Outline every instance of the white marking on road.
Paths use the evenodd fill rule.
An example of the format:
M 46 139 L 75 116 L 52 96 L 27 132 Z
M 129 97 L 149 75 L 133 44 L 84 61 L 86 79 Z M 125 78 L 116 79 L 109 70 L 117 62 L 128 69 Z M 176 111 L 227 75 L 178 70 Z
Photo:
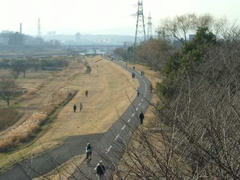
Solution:
M 130 118 L 128 121 L 128 124 L 131 120 Z
M 121 130 L 124 130 L 126 127 L 126 125 L 124 125 Z
M 140 100 L 143 102 L 143 99 Z
M 138 111 L 138 108 L 136 108 L 136 111 Z
M 143 105 L 141 104 L 143 103 L 139 103 L 139 106 Z
M 119 134 L 115 137 L 114 141 L 116 141 L 119 137 L 120 135 Z
M 135 113 L 133 113 L 132 116 L 133 118 L 135 115 Z
M 112 147 L 113 146 L 109 146 L 109 148 L 108 148 L 106 153 L 109 153 Z

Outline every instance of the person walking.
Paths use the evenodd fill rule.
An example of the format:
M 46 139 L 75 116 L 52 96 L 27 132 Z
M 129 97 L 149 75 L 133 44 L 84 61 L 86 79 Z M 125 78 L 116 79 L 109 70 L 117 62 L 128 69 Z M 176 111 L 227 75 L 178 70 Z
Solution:
M 85 96 L 88 97 L 88 90 L 85 91 Z
M 142 111 L 139 115 L 140 124 L 143 124 L 144 115 Z
M 151 83 L 149 87 L 150 91 L 151 93 L 153 89 L 152 84 Z
M 77 108 L 76 104 L 74 104 L 73 109 L 73 110 L 75 113 Z
M 100 161 L 99 162 L 95 168 L 97 176 L 98 176 L 98 180 L 105 180 L 105 171 L 106 171 L 105 167 L 102 162 L 102 160 Z
M 86 147 L 86 159 L 89 160 L 87 159 L 91 160 L 92 151 L 92 147 L 89 142 Z
M 132 72 L 132 77 L 134 80 L 135 76 L 135 73 Z
M 140 90 L 138 89 L 137 89 L 137 94 L 138 98 L 140 94 Z
M 79 111 L 81 112 L 83 108 L 83 106 L 81 102 L 80 103 Z

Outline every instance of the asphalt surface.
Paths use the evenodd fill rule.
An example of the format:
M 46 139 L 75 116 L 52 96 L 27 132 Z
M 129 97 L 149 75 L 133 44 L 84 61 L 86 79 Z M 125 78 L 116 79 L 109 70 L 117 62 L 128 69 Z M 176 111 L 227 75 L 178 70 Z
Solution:
M 77 179 L 81 180 L 88 179 L 96 179 L 96 175 L 94 169 L 99 160 L 102 160 L 107 169 L 106 175 L 107 179 L 111 176 L 114 169 L 117 165 L 123 154 L 126 146 L 132 134 L 136 128 L 140 125 L 138 117 L 141 111 L 144 113 L 149 105 L 151 98 L 151 94 L 149 90 L 150 82 L 146 77 L 142 76 L 137 72 L 131 68 L 126 67 L 126 65 L 121 62 L 115 62 L 128 71 L 136 73 L 136 77 L 139 81 L 140 85 L 139 89 L 140 91 L 140 96 L 136 98 L 125 112 L 119 119 L 107 132 L 103 134 L 99 134 L 82 136 L 78 136 L 70 137 L 64 141 L 63 145 L 56 148 L 52 150 L 46 152 L 36 157 L 28 159 L 16 164 L 10 169 L 4 173 L 0 175 L 0 180 L 26 180 L 41 176 L 53 170 L 76 155 L 85 154 L 85 146 L 89 141 L 93 147 L 93 152 L 92 159 L 89 163 L 85 162 L 79 167 L 75 171 L 69 179 Z
M 63 145 L 56 148 L 52 150 L 44 152 L 38 156 L 31 159 L 27 159 L 21 162 L 16 164 L 10 169 L 4 173 L 0 175 L 0 180 L 26 180 L 43 175 L 51 171 L 57 167 L 70 159 L 75 156 L 86 153 L 85 152 L 85 147 L 88 142 L 92 144 L 96 143 L 102 138 L 104 134 L 94 134 L 96 135 L 76 136 L 67 138 L 64 142 Z
M 150 81 L 146 77 L 142 76 L 137 72 L 131 68 L 126 67 L 126 65 L 122 62 L 116 62 L 125 69 L 136 74 L 136 78 L 139 80 L 140 86 L 139 88 L 140 92 L 140 96 L 135 99 L 127 110 L 111 128 L 102 138 L 93 151 L 93 155 L 92 159 L 89 163 L 85 163 L 76 169 L 73 175 L 68 180 L 81 180 L 90 179 L 94 180 L 97 179 L 96 174 L 95 168 L 98 162 L 102 160 L 107 170 L 106 173 L 106 179 L 111 179 L 115 168 L 118 164 L 124 152 L 132 134 L 134 131 L 140 124 L 139 117 L 141 110 L 144 114 L 147 109 L 151 100 L 150 85 Z

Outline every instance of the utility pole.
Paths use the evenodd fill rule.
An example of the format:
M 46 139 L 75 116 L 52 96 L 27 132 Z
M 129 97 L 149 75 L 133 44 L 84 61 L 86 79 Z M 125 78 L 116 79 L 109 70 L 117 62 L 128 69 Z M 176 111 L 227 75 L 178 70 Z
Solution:
M 41 29 L 40 18 L 38 18 L 38 37 L 41 37 Z
M 148 23 L 147 34 L 147 38 L 150 39 L 152 38 L 152 18 L 150 13 L 149 12 Z
M 141 42 L 146 40 L 146 36 L 145 25 L 144 19 L 143 4 L 143 0 L 138 0 L 138 6 L 137 15 L 136 30 L 135 34 L 134 49 L 134 64 L 136 60 L 136 46 Z

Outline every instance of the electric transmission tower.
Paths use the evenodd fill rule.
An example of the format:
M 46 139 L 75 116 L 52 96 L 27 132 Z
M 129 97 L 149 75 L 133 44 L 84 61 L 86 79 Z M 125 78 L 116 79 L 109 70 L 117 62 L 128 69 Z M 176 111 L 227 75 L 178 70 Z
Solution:
M 152 38 L 152 19 L 151 14 L 149 14 L 148 21 L 147 35 L 147 38 L 150 39 Z
M 38 18 L 38 37 L 41 37 L 41 29 L 40 18 Z
M 144 19 L 143 4 L 143 0 L 138 0 L 138 5 L 137 18 L 136 27 L 135 38 L 134 47 L 136 47 L 138 43 L 139 43 L 146 40 L 146 35 L 145 26 Z
M 135 37 L 134 45 L 133 58 L 135 64 L 136 61 L 136 46 L 142 42 L 146 40 L 146 36 L 145 25 L 144 19 L 143 4 L 143 0 L 138 0 L 138 4 L 136 5 L 138 5 L 137 16 L 136 28 Z

